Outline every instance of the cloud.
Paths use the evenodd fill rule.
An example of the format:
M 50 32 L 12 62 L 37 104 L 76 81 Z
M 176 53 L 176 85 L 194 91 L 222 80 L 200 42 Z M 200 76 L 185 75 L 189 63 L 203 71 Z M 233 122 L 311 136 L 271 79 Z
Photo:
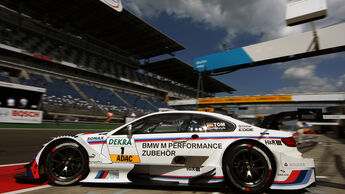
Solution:
M 291 93 L 317 92 L 336 92 L 345 91 L 345 74 L 337 77 L 323 77 L 318 74 L 318 67 L 322 65 L 326 65 L 325 62 L 333 61 L 344 61 L 345 57 L 344 53 L 336 53 L 309 58 L 307 58 L 298 60 L 284 63 L 280 63 L 271 65 L 271 67 L 283 72 L 281 79 L 287 83 L 289 83 L 296 86 L 285 87 L 278 90 L 273 93 L 283 94 L 284 93 L 288 94 Z
M 227 31 L 222 41 L 218 43 L 220 49 L 223 42 L 231 45 L 235 38 L 241 37 L 242 34 L 248 34 L 258 36 L 261 42 L 298 33 L 311 30 L 309 23 L 291 27 L 287 27 L 285 23 L 285 13 L 287 0 L 242 0 L 238 1 L 228 0 L 135 0 L 125 0 L 124 3 L 126 7 L 140 17 L 145 18 L 154 18 L 158 17 L 163 13 L 177 19 L 188 19 L 193 23 L 201 24 L 206 29 L 211 29 L 215 30 L 219 29 Z M 318 92 L 323 92 L 344 91 L 345 87 L 345 74 L 338 77 L 323 77 L 318 75 L 317 68 L 322 61 L 326 61 L 340 55 L 327 55 L 316 58 L 310 58 L 286 63 L 274 64 L 270 67 L 282 72 L 282 80 L 296 86 L 285 87 L 276 91 L 278 93 Z M 317 28 L 323 27 L 344 21 L 345 5 L 344 0 L 327 0 L 328 12 L 328 16 L 324 19 L 315 22 Z
M 227 33 L 226 40 L 230 41 L 243 31 L 254 35 L 267 34 L 265 33 L 271 34 L 275 32 L 285 33 L 289 30 L 279 28 L 285 25 L 284 21 L 285 7 L 285 0 L 268 0 L 242 1 L 214 0 L 212 1 L 206 0 L 149 0 L 143 1 L 127 0 L 126 5 L 127 7 L 141 17 L 149 17 L 147 18 L 157 17 L 164 12 L 173 17 L 178 18 L 188 18 L 195 22 L 204 24 L 204 28 L 224 29 Z
M 319 92 L 333 92 L 344 91 L 345 87 L 345 74 L 340 76 L 336 78 L 323 77 L 316 75 L 316 65 L 308 65 L 310 66 L 293 67 L 286 69 L 283 74 L 282 79 L 289 82 L 296 83 L 298 86 L 290 87 L 285 87 L 278 90 L 274 93 L 285 94 L 296 93 Z
M 310 66 L 302 67 L 292 67 L 287 69 L 283 74 L 282 79 L 290 81 L 294 81 L 309 80 L 313 78 L 314 78 L 315 66 L 313 65 L 308 65 Z
M 126 7 L 141 17 L 145 17 L 150 18 L 157 17 L 164 12 L 169 15 L 176 18 L 187 18 L 196 23 L 201 23 L 206 28 L 220 29 L 225 30 L 227 34 L 223 42 L 230 42 L 244 32 L 249 34 L 261 36 L 261 40 L 263 41 L 285 36 L 310 29 L 310 25 L 302 25 L 291 27 L 286 27 L 285 20 L 286 0 L 243 0 L 239 1 L 223 0 L 147 0 L 143 1 L 133 0 L 124 1 Z M 345 11 L 345 5 L 343 0 L 328 0 L 328 17 L 317 22 L 318 26 L 323 26 L 343 20 L 343 14 Z

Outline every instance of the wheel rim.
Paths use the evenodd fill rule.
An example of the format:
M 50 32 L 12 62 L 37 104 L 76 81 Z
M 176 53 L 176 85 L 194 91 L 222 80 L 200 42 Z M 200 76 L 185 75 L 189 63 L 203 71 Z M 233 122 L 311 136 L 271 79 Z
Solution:
M 63 147 L 54 151 L 51 157 L 49 168 L 50 171 L 53 177 L 61 181 L 67 181 L 76 177 L 81 173 L 83 165 L 83 156 L 80 150 L 74 148 L 68 147 Z
M 259 185 L 269 177 L 270 170 L 267 161 L 263 155 L 257 150 L 253 148 L 247 148 L 239 151 L 234 154 L 228 167 L 230 168 L 230 173 L 233 177 L 234 180 L 242 186 L 249 187 L 254 187 Z

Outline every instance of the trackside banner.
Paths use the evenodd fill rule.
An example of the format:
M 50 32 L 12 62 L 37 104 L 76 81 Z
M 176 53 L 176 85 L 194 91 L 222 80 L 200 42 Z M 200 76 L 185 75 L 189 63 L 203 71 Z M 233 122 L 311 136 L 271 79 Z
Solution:
M 119 12 L 121 12 L 123 10 L 123 6 L 121 2 L 121 0 L 99 0 L 102 2 L 112 8 Z
M 244 103 L 248 103 L 267 102 L 288 102 L 292 101 L 292 96 L 290 95 L 284 95 L 282 96 L 259 96 L 239 97 L 234 97 L 214 98 L 209 98 L 199 99 L 198 102 L 200 104 L 225 104 Z
M 17 109 L 10 108 L 0 108 L 0 122 L 3 123 L 42 123 L 42 118 L 43 112 L 38 110 Z

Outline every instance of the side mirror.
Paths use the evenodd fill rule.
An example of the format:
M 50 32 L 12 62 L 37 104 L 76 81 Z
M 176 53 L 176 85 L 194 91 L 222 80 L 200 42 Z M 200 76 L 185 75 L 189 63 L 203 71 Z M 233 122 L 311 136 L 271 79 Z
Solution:
M 132 136 L 132 125 L 131 124 L 127 126 L 128 134 L 130 136 Z

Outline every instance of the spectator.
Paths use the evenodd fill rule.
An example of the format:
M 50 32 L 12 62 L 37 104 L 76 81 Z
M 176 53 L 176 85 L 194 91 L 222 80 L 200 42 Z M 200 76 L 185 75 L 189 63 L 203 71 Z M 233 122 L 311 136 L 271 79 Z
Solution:
M 134 118 L 136 117 L 136 115 L 133 111 L 133 113 L 131 113 L 131 117 Z
M 15 105 L 15 99 L 13 97 L 9 97 L 7 100 L 7 106 L 10 107 L 14 107 Z
M 21 108 L 25 108 L 27 106 L 28 102 L 29 101 L 25 98 L 21 98 L 19 101 L 19 107 Z
M 112 117 L 115 115 L 113 113 L 109 112 L 107 114 L 107 121 L 106 119 L 105 123 L 110 123 L 112 119 Z
M 58 119 L 59 115 L 56 113 L 55 113 L 53 118 L 57 126 L 58 124 L 59 126 L 59 117 Z

